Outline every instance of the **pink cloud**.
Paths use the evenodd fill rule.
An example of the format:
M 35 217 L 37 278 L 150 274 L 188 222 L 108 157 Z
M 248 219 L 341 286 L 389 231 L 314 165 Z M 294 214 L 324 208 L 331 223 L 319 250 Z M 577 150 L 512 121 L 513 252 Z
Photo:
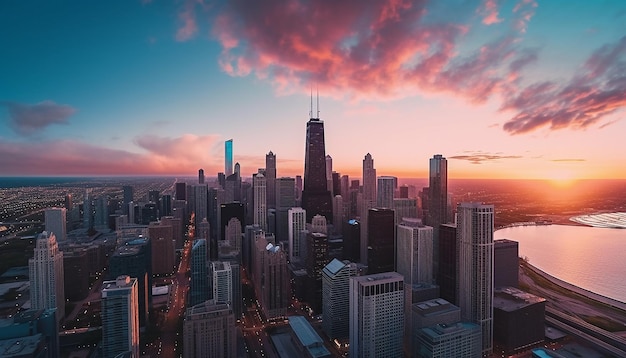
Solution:
M 477 11 L 477 13 L 483 16 L 482 23 L 486 25 L 490 25 L 502 22 L 504 20 L 498 17 L 499 15 L 499 0 L 485 0 L 482 5 Z
M 0 139 L 0 167 L 5 168 L 4 175 L 104 175 L 185 174 L 194 173 L 200 168 L 204 168 L 207 173 L 216 173 L 223 170 L 223 157 L 218 148 L 223 148 L 223 142 L 218 140 L 218 136 L 199 136 L 188 134 L 175 138 L 148 136 L 135 138 L 135 142 L 146 151 L 140 153 L 103 147 L 71 140 L 41 141 L 32 143 L 18 142 Z
M 521 90 L 508 95 L 502 105 L 501 110 L 512 110 L 518 112 L 511 119 L 504 124 L 503 129 L 513 134 L 527 133 L 543 127 L 547 127 L 554 130 L 566 128 L 583 129 L 601 123 L 603 119 L 626 106 L 626 75 L 626 36 L 620 39 L 617 43 L 604 46 L 593 53 L 581 68 L 579 74 L 563 85 L 549 81 L 532 84 Z M 614 122 L 614 120 L 600 125 L 601 129 Z

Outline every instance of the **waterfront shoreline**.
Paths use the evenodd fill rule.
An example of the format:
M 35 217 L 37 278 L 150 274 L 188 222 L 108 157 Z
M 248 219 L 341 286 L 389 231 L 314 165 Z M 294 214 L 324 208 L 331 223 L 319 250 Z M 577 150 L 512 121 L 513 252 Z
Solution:
M 527 262 L 525 262 L 526 266 L 531 270 L 545 279 L 551 282 L 551 283 L 564 289 L 582 296 L 586 298 L 626 312 L 626 303 L 588 290 L 580 287 L 558 278 L 538 268 Z

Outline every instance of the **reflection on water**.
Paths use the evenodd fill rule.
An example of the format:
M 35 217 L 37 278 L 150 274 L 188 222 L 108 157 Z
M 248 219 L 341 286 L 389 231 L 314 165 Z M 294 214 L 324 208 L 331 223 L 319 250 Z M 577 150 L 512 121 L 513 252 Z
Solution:
M 528 258 L 531 264 L 548 273 L 558 278 L 593 292 L 621 301 L 626 303 L 626 286 L 624 279 L 626 272 L 626 230 L 578 226 L 556 225 L 547 226 L 524 226 L 508 228 L 495 231 L 494 239 L 509 239 L 519 242 L 519 255 Z

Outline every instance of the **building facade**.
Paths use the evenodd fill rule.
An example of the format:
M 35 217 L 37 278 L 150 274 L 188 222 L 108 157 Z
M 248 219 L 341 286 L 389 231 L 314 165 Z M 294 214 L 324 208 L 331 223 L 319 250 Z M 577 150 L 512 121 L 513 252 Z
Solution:
M 65 316 L 64 270 L 63 261 L 63 253 L 59 250 L 55 234 L 44 231 L 37 238 L 33 258 L 29 260 L 29 270 L 30 292 L 31 308 L 36 309 L 56 309 L 57 319 L 60 322 Z
M 138 285 L 137 279 L 126 276 L 119 276 L 116 280 L 102 282 L 101 301 L 102 308 L 101 312 L 102 322 L 102 357 L 114 357 L 124 353 L 130 353 L 130 357 L 140 357 L 139 352 L 139 330 Z

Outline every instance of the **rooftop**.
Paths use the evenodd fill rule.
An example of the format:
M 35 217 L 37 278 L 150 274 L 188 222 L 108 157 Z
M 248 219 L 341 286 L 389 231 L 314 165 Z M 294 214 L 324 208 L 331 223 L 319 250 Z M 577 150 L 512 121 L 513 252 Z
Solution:
M 495 290 L 494 292 L 493 305 L 494 309 L 510 312 L 538 303 L 542 303 L 546 301 L 544 298 L 528 293 L 513 287 L 504 287 Z
M 312 357 L 323 357 L 330 356 L 330 352 L 326 348 L 323 343 L 323 341 L 306 319 L 305 317 L 299 316 L 289 316 L 288 319 L 290 325 L 300 342 L 308 351 Z
M 11 339 L 0 340 L 0 357 L 22 357 L 33 356 L 37 353 L 42 342 L 42 334 L 36 334 L 36 335 Z
M 452 304 L 446 300 L 441 298 L 437 298 L 430 300 L 416 303 L 412 305 L 412 311 L 417 313 L 423 316 L 428 316 L 433 315 L 459 310 L 459 307 Z

